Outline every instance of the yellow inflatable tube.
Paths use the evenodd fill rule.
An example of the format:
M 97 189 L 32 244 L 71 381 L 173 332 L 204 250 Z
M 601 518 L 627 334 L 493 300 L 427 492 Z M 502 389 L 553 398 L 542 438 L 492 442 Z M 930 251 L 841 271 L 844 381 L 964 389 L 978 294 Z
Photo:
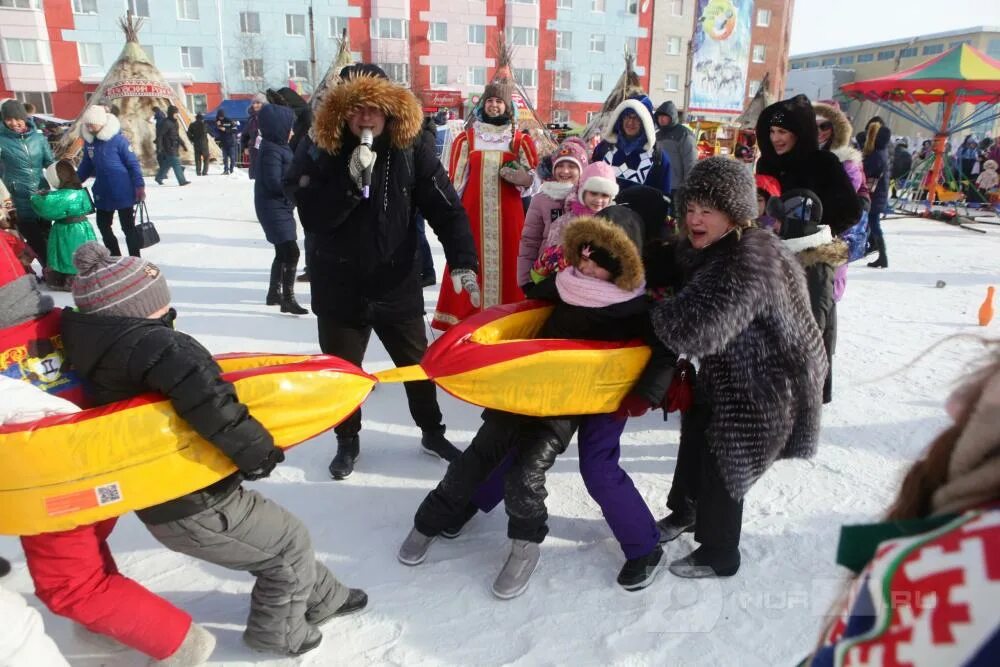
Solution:
M 65 530 L 161 503 L 212 484 L 236 469 L 224 454 L 195 433 L 162 396 L 151 394 L 75 414 L 0 428 L 0 534 L 25 535 Z M 361 404 L 374 386 L 375 378 L 349 363 L 334 357 L 295 355 L 228 355 L 218 358 L 228 380 L 234 383 L 240 399 L 274 436 L 277 445 L 286 448 L 309 439 L 337 425 Z

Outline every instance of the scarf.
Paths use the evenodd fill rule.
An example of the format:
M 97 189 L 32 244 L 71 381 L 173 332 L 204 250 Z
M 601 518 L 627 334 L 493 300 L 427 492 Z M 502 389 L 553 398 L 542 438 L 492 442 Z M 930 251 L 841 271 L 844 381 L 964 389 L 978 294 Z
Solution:
M 627 291 L 617 287 L 614 283 L 605 281 L 582 274 L 575 267 L 571 266 L 556 274 L 556 286 L 561 300 L 570 305 L 593 308 L 600 308 L 625 302 L 643 294 L 645 290 L 645 281 L 633 291 Z
M 576 186 L 576 184 L 556 181 L 544 181 L 540 187 L 540 192 L 557 201 L 564 201 L 569 194 Z
M 481 122 L 492 125 L 499 126 L 505 125 L 511 122 L 510 116 L 506 112 L 499 116 L 488 116 L 484 110 L 481 114 Z

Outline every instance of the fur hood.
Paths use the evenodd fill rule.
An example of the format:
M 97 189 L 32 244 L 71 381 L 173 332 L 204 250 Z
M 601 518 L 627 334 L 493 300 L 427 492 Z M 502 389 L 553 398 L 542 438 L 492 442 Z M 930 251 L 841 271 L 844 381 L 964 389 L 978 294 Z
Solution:
M 863 157 L 860 151 L 852 146 L 848 145 L 843 147 L 830 150 L 842 163 L 854 162 L 859 164 L 863 161 Z
M 641 230 L 637 228 L 630 233 L 623 227 L 606 220 L 591 216 L 581 216 L 572 221 L 564 230 L 563 241 L 564 256 L 568 264 L 575 266 L 580 260 L 580 250 L 583 245 L 589 243 L 606 250 L 620 261 L 622 266 L 621 274 L 613 281 L 615 285 L 624 291 L 634 291 L 644 284 L 645 277 L 642 261 L 637 243 L 640 241 Z
M 816 116 L 824 119 L 832 123 L 833 127 L 833 132 L 830 145 L 827 149 L 833 151 L 849 146 L 852 138 L 853 130 L 852 125 L 843 112 L 829 104 L 814 102 L 813 106 Z
M 383 78 L 372 76 L 356 76 L 329 90 L 325 98 L 317 110 L 313 126 L 316 146 L 330 153 L 337 153 L 343 144 L 344 133 L 348 131 L 345 120 L 354 111 L 365 106 L 377 107 L 387 115 L 385 131 L 393 149 L 403 149 L 411 145 L 420 133 L 423 122 L 422 109 L 417 99 L 410 91 Z
M 96 138 L 102 141 L 107 141 L 119 133 L 121 129 L 120 121 L 117 117 L 109 113 L 105 124 L 97 134 Z M 95 136 L 86 126 L 85 124 L 81 123 L 80 128 L 81 135 L 86 143 L 93 143 Z
M 611 144 L 616 144 L 618 139 L 616 128 L 624 111 L 630 110 L 636 113 L 641 120 L 645 136 L 645 141 L 643 145 L 643 151 L 650 151 L 656 142 L 656 131 L 650 111 L 639 99 L 630 98 L 623 101 L 615 108 L 607 122 L 602 139 Z
M 832 236 L 829 226 L 821 225 L 816 233 L 800 238 L 783 240 L 782 244 L 797 256 L 796 258 L 804 269 L 816 264 L 827 264 L 834 268 L 844 265 L 848 260 L 848 245 L 842 240 Z

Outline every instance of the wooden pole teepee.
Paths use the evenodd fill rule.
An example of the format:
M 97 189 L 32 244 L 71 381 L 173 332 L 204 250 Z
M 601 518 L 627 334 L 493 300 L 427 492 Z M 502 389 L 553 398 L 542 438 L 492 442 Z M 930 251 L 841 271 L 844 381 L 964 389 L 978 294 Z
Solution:
M 351 52 L 350 41 L 347 28 L 344 28 L 339 43 L 338 51 L 321 81 L 315 90 L 310 100 L 310 105 L 314 112 L 324 98 L 327 91 L 341 82 L 340 73 L 344 67 L 355 64 Z

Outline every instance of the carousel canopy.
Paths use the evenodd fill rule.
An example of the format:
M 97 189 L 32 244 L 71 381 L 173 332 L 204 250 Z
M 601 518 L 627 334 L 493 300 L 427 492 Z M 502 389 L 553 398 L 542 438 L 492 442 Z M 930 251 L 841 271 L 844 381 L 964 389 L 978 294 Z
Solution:
M 929 104 L 944 102 L 949 95 L 954 95 L 958 102 L 976 104 L 995 104 L 1000 102 L 1000 63 L 967 44 L 963 44 L 916 66 L 887 76 L 851 83 L 842 87 L 843 93 L 849 97 L 860 100 L 920 103 Z

